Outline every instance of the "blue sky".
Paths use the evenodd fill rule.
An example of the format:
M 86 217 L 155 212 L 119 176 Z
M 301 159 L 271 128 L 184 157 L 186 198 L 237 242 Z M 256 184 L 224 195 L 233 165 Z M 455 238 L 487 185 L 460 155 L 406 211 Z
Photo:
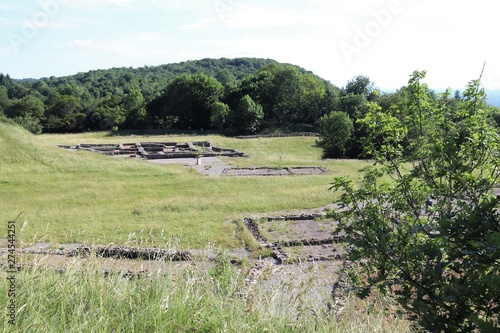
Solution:
M 266 0 L 8 0 L 0 0 L 0 72 L 18 78 L 68 75 L 91 70 L 115 67 L 138 67 L 207 58 L 261 57 L 298 65 L 313 72 L 339 86 L 343 86 L 352 77 L 359 74 L 368 75 L 380 89 L 389 90 L 405 85 L 412 70 L 428 70 L 427 81 L 433 89 L 463 89 L 467 82 L 478 77 L 485 60 L 486 68 L 483 80 L 485 88 L 500 90 L 500 49 L 497 45 L 498 17 L 496 1 L 480 0 L 473 2 L 442 0 Z

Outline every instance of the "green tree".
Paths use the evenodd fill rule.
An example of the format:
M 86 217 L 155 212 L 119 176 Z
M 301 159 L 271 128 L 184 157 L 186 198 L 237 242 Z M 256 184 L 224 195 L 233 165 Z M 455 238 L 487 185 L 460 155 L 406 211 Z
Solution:
M 242 97 L 248 95 L 255 101 L 261 105 L 262 105 L 266 119 L 270 119 L 272 116 L 271 111 L 274 106 L 275 100 L 275 96 L 273 96 L 273 78 L 274 76 L 266 67 L 254 75 L 248 77 L 241 81 L 237 89 L 235 90 L 226 98 L 231 109 L 236 109 Z
M 9 107 L 11 102 L 8 96 L 8 92 L 7 88 L 1 85 L 0 86 L 0 113 L 5 113 L 5 112 Z
M 349 81 L 346 85 L 344 90 L 345 94 L 363 95 L 368 99 L 372 94 L 374 90 L 374 85 L 371 81 L 369 77 L 361 75 L 358 75 Z
M 346 112 L 335 111 L 321 117 L 319 121 L 319 129 L 321 136 L 317 143 L 321 147 L 323 148 L 323 158 L 338 158 L 345 157 L 350 143 L 352 139 L 352 135 L 354 131 L 353 121 Z
M 234 75 L 226 68 L 221 69 L 223 70 L 218 71 L 218 72 L 215 77 L 224 87 L 234 87 L 236 83 L 236 79 Z
M 249 134 L 254 133 L 258 131 L 261 125 L 264 115 L 263 111 L 261 106 L 252 100 L 252 98 L 248 95 L 244 95 L 241 99 L 239 104 L 235 111 L 232 114 L 232 125 L 237 132 L 244 134 Z
M 212 105 L 222 97 L 224 89 L 221 83 L 214 78 L 203 74 L 188 75 L 184 74 L 176 78 L 168 84 L 165 93 L 153 102 L 149 104 L 148 108 L 149 112 L 156 120 L 157 125 L 161 126 L 166 123 L 170 122 L 174 119 L 172 125 L 178 128 L 189 129 L 201 129 L 210 127 L 210 121 Z
M 14 122 L 20 125 L 26 129 L 27 130 L 34 134 L 41 134 L 43 129 L 43 125 L 40 123 L 40 119 L 36 118 L 31 115 L 25 115 L 27 116 L 13 118 Z
M 39 93 L 34 92 L 37 94 L 30 94 L 22 98 L 23 99 L 14 100 L 11 104 L 6 110 L 5 113 L 7 117 L 11 118 L 18 124 L 22 126 L 31 132 L 35 134 L 41 134 L 43 127 L 40 121 L 42 119 L 44 112 L 44 105 L 40 97 L 36 95 Z
M 275 102 L 271 111 L 279 124 L 285 123 L 291 121 L 295 114 L 300 113 L 301 102 L 304 92 L 304 87 L 303 83 L 304 77 L 298 70 L 296 67 L 290 66 L 276 66 L 276 70 L 274 70 L 273 86 L 271 92 L 275 98 Z
M 428 87 L 420 81 L 425 77 L 425 72 L 414 72 L 409 81 L 407 105 L 404 111 L 396 108 L 385 112 L 376 104 L 370 103 L 368 112 L 361 122 L 368 130 L 368 140 L 373 143 L 365 146 L 378 164 L 365 169 L 362 183 L 355 185 L 353 180 L 343 177 L 335 179 L 331 190 L 342 191 L 339 210 L 334 214 L 339 219 L 339 229 L 344 231 L 353 247 L 350 256 L 359 267 L 351 274 L 361 288 L 358 295 L 367 296 L 372 287 L 377 287 L 383 293 L 391 293 L 426 330 L 437 332 L 469 332 L 474 331 L 497 332 L 500 327 L 500 218 L 498 213 L 499 199 L 493 194 L 500 172 L 500 136 L 487 120 L 484 92 L 479 89 L 479 80 L 471 81 L 458 104 L 449 104 L 448 99 L 452 92 L 448 91 L 434 102 L 429 98 Z
M 15 100 L 12 103 L 5 113 L 9 117 L 13 118 L 15 117 L 32 116 L 36 118 L 41 118 L 44 113 L 44 105 L 41 99 L 34 95 L 30 94 L 21 99 Z
M 44 96 L 48 96 L 51 92 L 53 90 L 47 85 L 45 81 L 41 80 L 37 80 L 32 84 L 32 88 Z
M 499 129 L 500 129 L 500 107 L 496 106 L 488 106 L 490 122 L 496 127 Z M 1 86 L 0 88 L 1 90 Z M 1 91 L 0 93 L 1 95 Z M 1 100 L 1 96 L 0 98 Z
M 367 111 L 367 100 L 365 96 L 356 94 L 349 93 L 347 94 L 343 94 L 340 98 L 340 110 L 347 113 L 351 117 L 354 119 L 359 119 L 363 117 Z
M 53 104 L 49 108 L 45 110 L 43 125 L 48 132 L 72 132 L 82 130 L 82 125 L 86 115 L 80 112 L 79 111 L 80 99 L 74 96 L 64 95 L 56 95 L 51 96 Z
M 226 127 L 229 120 L 230 113 L 230 109 L 228 105 L 224 103 L 220 102 L 215 102 L 212 107 L 212 111 L 210 120 L 211 126 L 211 127 L 216 129 L 220 132 Z
M 96 108 L 90 116 L 90 119 L 92 123 L 92 128 L 98 130 L 111 130 L 115 131 L 119 129 L 121 125 L 126 121 L 125 112 L 123 109 L 122 104 L 119 98 L 114 95 L 108 94 L 105 99 L 100 100 Z
M 123 107 L 126 119 L 124 125 L 126 128 L 133 129 L 146 128 L 148 119 L 148 114 L 146 108 L 146 103 L 142 93 L 140 90 L 132 89 L 129 93 L 124 96 L 123 103 Z
M 291 122 L 313 124 L 323 115 L 337 107 L 339 97 L 337 88 L 313 74 L 302 70 L 295 66 L 278 64 L 274 64 L 263 68 L 257 74 L 243 80 L 236 91 L 228 99 L 228 103 L 234 110 L 243 95 L 249 95 L 253 100 L 262 105 L 266 121 L 283 124 Z

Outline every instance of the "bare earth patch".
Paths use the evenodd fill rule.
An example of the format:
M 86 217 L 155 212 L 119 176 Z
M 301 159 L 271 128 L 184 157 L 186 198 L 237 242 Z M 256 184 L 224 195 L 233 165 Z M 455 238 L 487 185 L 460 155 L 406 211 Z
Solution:
M 275 220 L 269 221 L 265 219 L 258 224 L 262 235 L 267 238 L 269 242 L 279 242 L 295 240 L 303 240 L 316 238 L 317 239 L 323 239 L 331 237 L 332 234 L 335 228 L 335 224 L 333 221 L 323 220 Z
M 277 176 L 300 175 L 310 175 L 323 174 L 328 172 L 325 168 L 319 167 L 288 167 L 280 168 L 258 167 L 251 168 L 227 168 L 222 174 L 222 176 Z

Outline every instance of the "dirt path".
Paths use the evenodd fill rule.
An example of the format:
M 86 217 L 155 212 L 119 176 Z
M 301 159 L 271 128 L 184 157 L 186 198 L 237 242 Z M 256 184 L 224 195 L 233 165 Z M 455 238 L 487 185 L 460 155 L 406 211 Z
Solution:
M 202 174 L 210 176 L 220 176 L 223 172 L 229 165 L 217 157 L 203 157 L 199 159 L 193 158 L 185 158 L 165 159 L 147 160 L 151 163 L 160 164 L 182 164 L 191 167 L 195 170 Z
M 188 167 L 190 167 L 202 174 L 210 176 L 227 176 L 231 177 L 256 176 L 281 176 L 304 175 L 316 175 L 328 173 L 328 170 L 322 167 L 285 167 L 281 168 L 265 167 L 231 167 L 229 164 L 217 157 L 202 157 L 200 158 L 183 158 L 161 159 L 156 159 L 148 160 L 149 162 L 157 164 L 182 164 Z

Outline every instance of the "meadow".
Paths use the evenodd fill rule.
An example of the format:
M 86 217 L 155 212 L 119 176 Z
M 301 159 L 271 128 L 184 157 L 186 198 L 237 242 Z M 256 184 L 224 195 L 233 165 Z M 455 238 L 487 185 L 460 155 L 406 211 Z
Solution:
M 245 279 L 255 259 L 242 259 L 235 265 L 228 251 L 246 248 L 258 254 L 259 247 L 241 220 L 245 217 L 278 211 L 293 211 L 324 206 L 335 201 L 335 194 L 328 190 L 334 175 L 353 175 L 368 162 L 345 160 L 320 160 L 321 152 L 312 137 L 268 138 L 242 140 L 214 135 L 112 135 L 108 133 L 94 133 L 34 136 L 19 128 L 0 123 L 0 220 L 5 221 L 0 238 L 7 238 L 7 222 L 22 213 L 17 222 L 16 237 L 18 249 L 37 242 L 51 242 L 56 249 L 65 243 L 109 244 L 201 250 L 195 261 L 181 263 L 106 259 L 98 256 L 66 258 L 60 256 L 17 254 L 17 259 L 22 268 L 15 276 L 15 325 L 0 320 L 0 332 L 325 332 L 411 332 L 410 326 L 390 300 L 375 295 L 365 302 L 347 294 L 340 313 L 332 310 L 331 284 L 338 279 L 340 262 L 275 266 L 269 259 L 257 285 L 249 284 Z M 148 141 L 173 141 L 182 142 L 208 140 L 214 145 L 246 151 L 250 158 L 223 159 L 233 166 L 324 166 L 331 172 L 326 175 L 266 177 L 216 177 L 204 175 L 184 165 L 159 165 L 133 158 L 105 156 L 89 152 L 63 150 L 57 144 L 74 145 L 81 143 L 116 143 Z M 6 251 L 1 256 L 0 285 L 0 303 L 5 310 L 10 302 Z M 132 267 L 145 275 L 132 278 L 122 272 Z
M 337 196 L 328 190 L 334 175 L 355 174 L 366 162 L 350 160 L 321 160 L 321 149 L 315 146 L 315 137 L 264 138 L 243 140 L 214 135 L 112 135 L 108 132 L 34 136 L 19 128 L 0 124 L 0 220 L 13 220 L 21 211 L 20 223 L 24 226 L 22 238 L 25 242 L 46 241 L 55 243 L 124 244 L 131 240 L 162 244 L 174 242 L 184 248 L 202 248 L 213 242 L 227 248 L 251 246 L 252 240 L 239 222 L 243 217 L 277 211 L 316 208 L 332 203 Z M 58 144 L 75 146 L 80 143 L 115 143 L 155 141 L 170 141 L 182 142 L 208 140 L 220 147 L 234 148 L 246 152 L 250 158 L 224 158 L 225 162 L 235 166 L 324 166 L 331 172 L 325 175 L 274 177 L 209 177 L 183 165 L 156 165 L 139 159 L 105 156 L 93 153 L 69 151 L 58 148 Z

